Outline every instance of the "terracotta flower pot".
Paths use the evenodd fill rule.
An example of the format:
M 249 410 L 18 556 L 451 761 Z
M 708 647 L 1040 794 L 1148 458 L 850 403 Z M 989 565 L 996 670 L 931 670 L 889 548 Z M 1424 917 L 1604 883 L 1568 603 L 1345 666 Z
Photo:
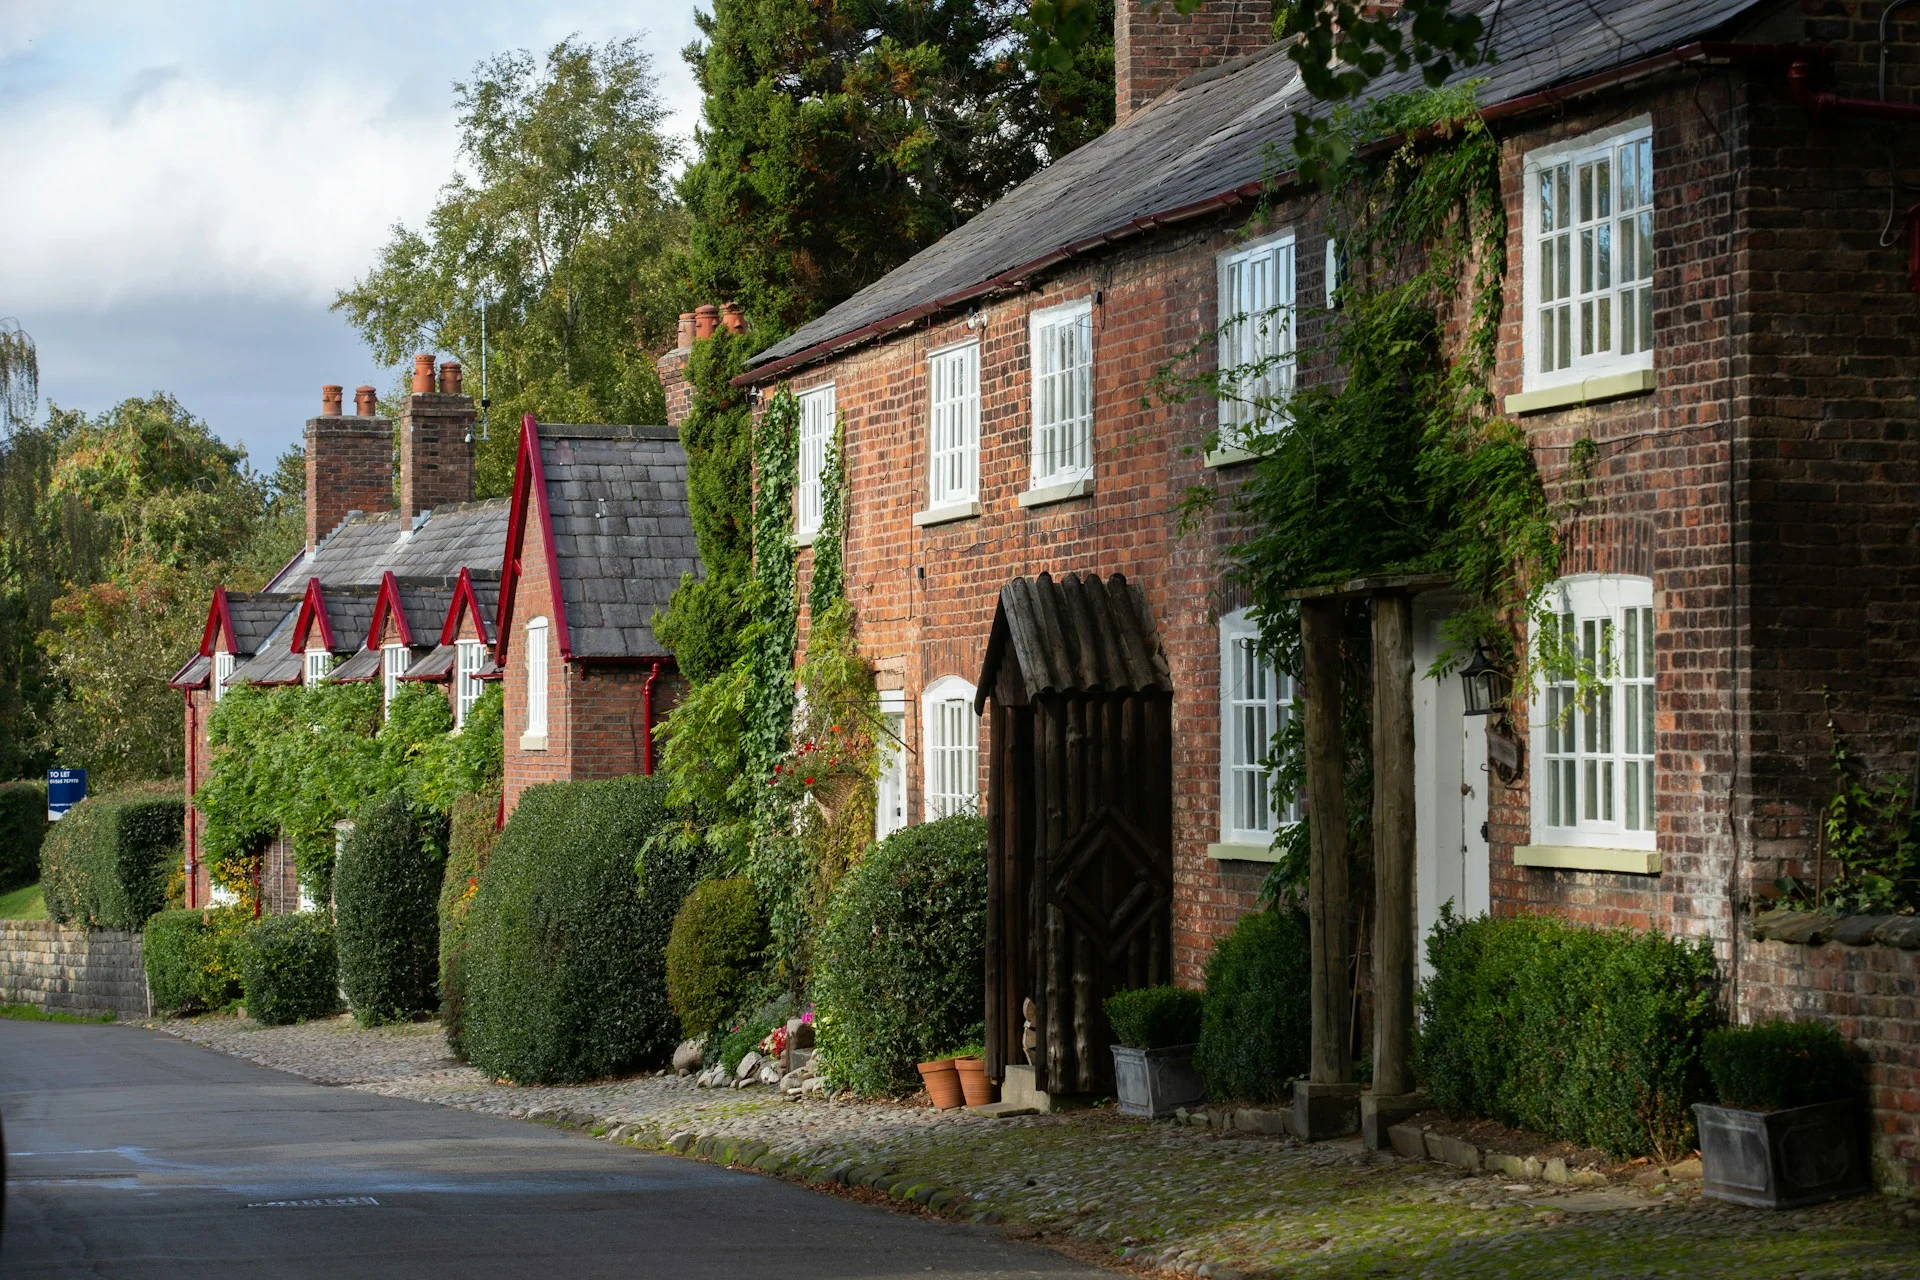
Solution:
M 964 1104 L 960 1081 L 951 1058 L 917 1064 L 932 1105 L 941 1110 L 953 1109 Z
M 953 1062 L 967 1106 L 974 1107 L 987 1105 L 993 1102 L 994 1087 L 986 1076 L 984 1060 L 980 1058 L 955 1058 Z

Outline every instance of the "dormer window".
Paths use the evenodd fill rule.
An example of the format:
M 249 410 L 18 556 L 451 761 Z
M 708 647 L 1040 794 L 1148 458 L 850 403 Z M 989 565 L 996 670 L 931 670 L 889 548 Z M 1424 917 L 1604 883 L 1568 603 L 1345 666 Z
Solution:
M 407 646 L 396 644 L 384 646 L 381 655 L 383 694 L 383 714 L 390 713 L 391 705 L 399 690 L 399 681 L 409 664 L 410 655 Z
M 226 682 L 233 674 L 236 668 L 236 658 L 232 652 L 220 651 L 213 654 L 211 688 L 213 701 L 217 703 L 224 695 L 226 690 Z
M 469 714 L 481 695 L 483 686 L 479 676 L 485 662 L 485 644 L 477 640 L 460 640 L 456 646 L 455 697 L 455 731 L 463 728 Z
M 325 679 L 333 664 L 332 655 L 328 650 L 311 648 L 304 651 L 303 682 L 307 687 L 313 687 Z

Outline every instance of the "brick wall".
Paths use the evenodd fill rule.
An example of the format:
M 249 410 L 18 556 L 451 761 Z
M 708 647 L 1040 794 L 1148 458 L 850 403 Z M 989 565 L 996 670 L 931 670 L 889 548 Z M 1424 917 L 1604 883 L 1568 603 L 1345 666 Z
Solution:
M 529 785 L 572 778 L 569 703 L 575 669 L 561 660 L 552 622 L 556 615 L 548 565 L 538 541 L 537 513 L 529 513 L 526 543 L 518 551 L 523 569 L 512 585 L 511 634 L 507 638 L 507 660 L 504 677 L 504 810 L 510 815 L 520 793 Z M 526 625 L 536 617 L 548 618 L 547 727 L 545 749 L 528 751 L 520 745 L 527 730 L 527 680 Z
M 137 933 L 74 928 L 43 920 L 0 920 L 0 1002 L 30 1004 L 44 1009 L 81 1014 L 115 1013 L 123 1018 L 148 1016 L 150 1012 L 143 964 L 141 936 Z
M 183 720 L 187 760 L 185 827 L 184 857 L 188 874 L 185 905 L 192 907 L 204 906 L 210 901 L 211 879 L 204 852 L 206 819 L 190 802 L 208 774 L 210 745 L 208 738 L 207 718 L 212 706 L 211 689 L 185 690 L 185 713 Z
M 352 509 L 376 513 L 393 509 L 393 424 L 388 418 L 326 415 L 309 419 L 305 427 L 306 535 L 309 549 L 328 535 Z
M 475 402 L 467 395 L 414 393 L 408 396 L 398 424 L 400 435 L 400 511 L 409 518 L 435 508 L 474 500 L 474 447 L 470 437 L 475 418 Z
M 666 421 L 677 426 L 685 421 L 691 408 L 692 388 L 686 377 L 686 363 L 690 348 L 682 347 L 668 351 L 657 358 L 656 369 L 662 383 L 666 412 Z
M 1272 45 L 1272 6 L 1265 0 L 1206 0 L 1196 12 L 1183 16 L 1171 3 L 1152 0 L 1117 0 L 1115 15 L 1116 120 L 1122 121 L 1188 76 Z
M 1742 999 L 1740 1021 L 1761 1021 L 1775 1016 L 1830 1023 L 1867 1057 L 1868 1100 L 1872 1110 L 1872 1151 L 1877 1182 L 1885 1189 L 1911 1195 L 1920 1193 L 1920 994 L 1920 952 L 1888 945 L 1845 946 L 1835 942 L 1814 947 L 1781 941 L 1747 941 L 1737 970 Z

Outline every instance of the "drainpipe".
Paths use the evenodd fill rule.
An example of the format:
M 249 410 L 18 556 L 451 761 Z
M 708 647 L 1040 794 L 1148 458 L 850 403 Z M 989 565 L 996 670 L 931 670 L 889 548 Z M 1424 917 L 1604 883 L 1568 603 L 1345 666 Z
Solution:
M 662 673 L 663 663 L 657 659 L 651 663 L 651 669 L 643 687 L 643 719 L 644 735 L 642 753 L 642 773 L 651 777 L 654 771 L 653 744 L 654 716 L 654 685 Z
M 187 909 L 194 908 L 198 866 L 197 827 L 191 802 L 195 790 L 197 758 L 197 719 L 190 689 L 182 689 L 187 731 L 187 764 L 186 791 L 188 803 L 185 807 L 186 837 L 186 879 L 184 904 Z
M 1828 116 L 1843 116 L 1885 120 L 1920 125 L 1920 104 L 1905 104 L 1872 99 L 1847 97 L 1813 89 L 1814 67 L 1807 61 L 1796 61 L 1788 69 L 1788 84 L 1795 101 L 1812 112 L 1817 121 Z

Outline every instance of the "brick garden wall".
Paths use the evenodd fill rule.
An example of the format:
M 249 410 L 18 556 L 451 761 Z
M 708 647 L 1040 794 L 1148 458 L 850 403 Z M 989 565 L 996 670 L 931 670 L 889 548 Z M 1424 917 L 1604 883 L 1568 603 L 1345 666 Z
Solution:
M 1867 1059 L 1868 1100 L 1872 1108 L 1872 1148 L 1877 1182 L 1886 1190 L 1920 1195 L 1920 951 L 1887 945 L 1849 946 L 1834 942 L 1813 946 L 1781 941 L 1746 941 L 1739 967 L 1743 1022 L 1778 1017 L 1816 1020 L 1835 1026 Z
M 149 1016 L 149 1007 L 139 933 L 72 928 L 47 920 L 0 920 L 0 1001 L 29 1004 L 49 1010 L 85 1014 L 114 1012 L 123 1018 Z

